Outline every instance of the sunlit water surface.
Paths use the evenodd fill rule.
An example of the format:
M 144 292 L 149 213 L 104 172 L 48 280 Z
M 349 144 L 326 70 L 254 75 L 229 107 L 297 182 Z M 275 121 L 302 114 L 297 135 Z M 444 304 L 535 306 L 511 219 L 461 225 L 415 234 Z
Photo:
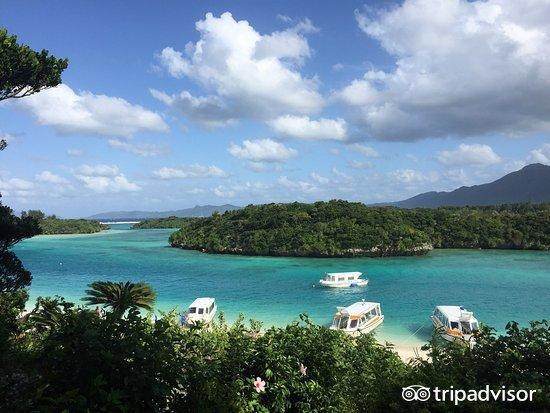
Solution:
M 431 332 L 429 316 L 435 304 L 462 305 L 474 311 L 477 318 L 501 331 L 510 319 L 525 325 L 530 320 L 550 317 L 550 253 L 529 251 L 438 250 L 422 257 L 330 259 L 252 257 L 207 254 L 170 248 L 167 241 L 171 230 L 131 230 L 128 225 L 113 225 L 113 229 L 92 235 L 58 236 L 41 236 L 26 240 L 15 247 L 15 251 L 33 275 L 31 300 L 39 296 L 60 295 L 77 302 L 84 294 L 87 284 L 96 280 L 141 280 L 152 284 L 158 295 L 157 309 L 164 310 L 175 308 L 182 310 L 197 296 L 213 296 L 230 322 L 240 314 L 263 321 L 265 325 L 282 325 L 296 319 L 300 313 L 307 313 L 316 323 L 329 324 L 336 306 L 343 306 L 362 300 L 381 302 L 385 318 L 384 324 L 378 329 L 378 337 L 398 343 L 415 344 L 429 337 Z M 370 281 L 366 288 L 339 289 L 324 289 L 315 285 L 325 272 L 362 271 Z

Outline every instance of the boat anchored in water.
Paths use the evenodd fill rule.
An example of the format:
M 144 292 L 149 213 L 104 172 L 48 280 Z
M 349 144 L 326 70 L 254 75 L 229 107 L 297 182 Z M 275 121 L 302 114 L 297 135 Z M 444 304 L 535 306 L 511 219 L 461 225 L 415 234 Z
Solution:
M 187 311 L 182 318 L 182 325 L 193 325 L 198 323 L 209 324 L 213 319 L 217 311 L 217 306 L 214 298 L 208 297 L 202 297 L 194 300 L 189 307 Z
M 440 335 L 445 339 L 449 341 L 457 341 L 469 344 L 472 347 L 475 343 L 474 333 L 479 329 L 478 320 L 474 317 L 473 312 L 467 310 L 461 306 L 436 306 L 432 314 L 431 319 L 434 327 L 440 331 Z
M 381 311 L 380 303 L 361 301 L 362 302 L 357 302 L 347 307 L 337 307 L 337 311 L 333 319 L 330 329 L 343 331 L 352 335 L 371 332 L 383 322 L 384 316 Z
M 325 273 L 325 278 L 319 280 L 319 284 L 326 287 L 341 288 L 366 286 L 368 283 L 368 279 L 361 279 L 362 273 L 360 272 L 341 272 L 339 273 Z

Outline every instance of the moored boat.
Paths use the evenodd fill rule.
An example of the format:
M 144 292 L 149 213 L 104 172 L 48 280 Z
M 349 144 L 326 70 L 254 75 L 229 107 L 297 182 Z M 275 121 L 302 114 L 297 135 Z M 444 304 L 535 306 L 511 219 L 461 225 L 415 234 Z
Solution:
M 362 302 L 357 302 L 347 307 L 337 307 L 337 311 L 333 319 L 330 329 L 343 331 L 352 335 L 371 332 L 383 322 L 384 316 L 381 311 L 380 303 L 361 301 Z
M 182 325 L 191 325 L 199 323 L 208 324 L 212 321 L 217 311 L 217 306 L 214 298 L 208 297 L 202 297 L 194 300 L 189 307 L 187 311 L 182 318 Z
M 362 273 L 360 272 L 341 272 L 337 273 L 325 273 L 325 277 L 323 279 L 319 280 L 319 284 L 326 287 L 341 288 L 366 286 L 368 283 L 368 279 L 361 279 Z
M 461 306 L 436 306 L 430 318 L 434 326 L 445 340 L 462 342 L 471 345 L 472 347 L 475 342 L 474 334 L 479 328 L 478 320 L 474 317 L 473 312 L 467 310 Z

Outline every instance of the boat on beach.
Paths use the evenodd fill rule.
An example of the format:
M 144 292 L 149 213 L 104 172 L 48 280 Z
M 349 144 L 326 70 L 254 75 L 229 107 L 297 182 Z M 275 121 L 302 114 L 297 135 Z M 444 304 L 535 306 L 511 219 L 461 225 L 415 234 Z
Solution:
M 186 312 L 182 317 L 182 325 L 194 325 L 198 323 L 209 324 L 213 319 L 217 311 L 217 306 L 214 298 L 208 297 L 202 297 L 194 300 L 191 304 Z
M 337 311 L 333 319 L 330 329 L 343 331 L 350 334 L 354 335 L 371 332 L 383 322 L 384 316 L 381 311 L 380 303 L 361 301 L 362 302 L 357 302 L 347 307 L 337 307 Z
M 462 306 L 436 306 L 430 318 L 434 326 L 445 340 L 450 341 L 458 341 L 473 346 L 475 342 L 474 334 L 479 328 L 478 320 L 474 317 L 473 312 L 467 310 Z
M 319 284 L 326 287 L 338 288 L 359 287 L 365 286 L 369 283 L 367 279 L 361 279 L 362 273 L 360 272 L 340 272 L 338 273 L 325 273 L 325 277 L 323 279 L 319 280 Z

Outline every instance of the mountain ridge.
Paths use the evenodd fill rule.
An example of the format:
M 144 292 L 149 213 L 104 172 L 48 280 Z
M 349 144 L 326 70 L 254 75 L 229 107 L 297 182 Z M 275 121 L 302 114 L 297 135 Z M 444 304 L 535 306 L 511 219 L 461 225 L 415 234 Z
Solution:
M 203 217 L 212 215 L 212 213 L 217 212 L 223 213 L 223 212 L 231 210 L 240 209 L 241 207 L 230 204 L 216 205 L 206 204 L 208 205 L 195 205 L 194 207 L 176 210 L 162 211 L 112 211 L 95 214 L 88 217 L 88 219 L 106 221 L 139 220 L 155 218 L 166 218 L 171 216 L 182 217 Z
M 526 166 L 517 171 L 512 172 L 494 181 L 478 185 L 460 187 L 452 191 L 445 191 L 439 192 L 433 191 L 425 192 L 404 200 L 387 204 L 403 208 L 415 208 L 419 207 L 432 208 L 443 206 L 479 206 L 524 203 L 537 203 L 550 202 L 550 166 L 537 163 Z

